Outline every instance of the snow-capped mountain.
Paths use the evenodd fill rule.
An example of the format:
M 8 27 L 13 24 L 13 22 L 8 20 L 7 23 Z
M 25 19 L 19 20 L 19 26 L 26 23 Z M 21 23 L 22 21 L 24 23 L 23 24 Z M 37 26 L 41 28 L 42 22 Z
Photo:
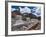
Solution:
M 25 7 L 24 5 L 23 9 L 20 5 L 19 7 L 16 6 L 12 7 L 11 11 L 12 9 L 13 13 L 14 11 L 17 13 L 21 12 L 20 13 L 25 15 L 30 14 L 31 14 L 31 13 L 37 17 L 40 17 L 41 15 L 41 8 L 39 7 L 32 7 L 28 8 L 30 7 Z M 32 9 L 31 10 L 31 8 L 32 8 Z M 16 12 L 16 11 L 17 11 L 18 12 Z

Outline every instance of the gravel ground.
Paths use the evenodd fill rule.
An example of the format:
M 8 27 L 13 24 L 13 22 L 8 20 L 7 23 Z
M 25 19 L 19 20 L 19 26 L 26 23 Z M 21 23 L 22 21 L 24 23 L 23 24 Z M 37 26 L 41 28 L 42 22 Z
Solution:
M 36 19 L 32 19 L 29 21 L 18 20 L 12 19 L 12 26 L 11 24 L 12 28 L 11 26 L 12 31 L 20 31 L 31 30 L 37 30 L 41 29 L 41 20 Z M 18 21 L 19 21 L 19 22 L 18 23 Z

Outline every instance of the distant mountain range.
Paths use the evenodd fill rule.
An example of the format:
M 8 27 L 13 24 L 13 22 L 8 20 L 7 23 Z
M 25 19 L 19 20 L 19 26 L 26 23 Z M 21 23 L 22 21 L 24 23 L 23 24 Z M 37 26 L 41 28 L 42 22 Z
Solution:
M 24 6 L 26 8 L 21 8 L 22 6 L 18 7 L 20 6 L 12 6 L 12 10 L 11 8 L 12 13 L 15 13 L 17 15 L 22 15 L 28 17 L 36 18 L 41 17 L 41 12 L 40 7 L 26 7 Z
M 41 18 L 41 16 L 37 17 L 37 16 L 31 13 L 22 13 L 24 14 L 20 14 L 26 17 L 28 17 L 38 19 L 40 20 Z

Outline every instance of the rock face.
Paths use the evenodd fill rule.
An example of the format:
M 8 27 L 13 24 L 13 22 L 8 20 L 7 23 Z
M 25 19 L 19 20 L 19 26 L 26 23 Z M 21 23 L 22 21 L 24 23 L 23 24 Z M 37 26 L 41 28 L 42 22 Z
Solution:
M 40 29 L 41 25 L 40 20 L 36 19 L 31 19 L 31 21 L 29 17 L 25 19 L 28 19 L 25 21 L 22 20 L 22 16 L 21 15 L 17 15 L 14 20 L 13 18 L 12 21 L 12 31 L 20 31 L 31 30 L 36 30 Z

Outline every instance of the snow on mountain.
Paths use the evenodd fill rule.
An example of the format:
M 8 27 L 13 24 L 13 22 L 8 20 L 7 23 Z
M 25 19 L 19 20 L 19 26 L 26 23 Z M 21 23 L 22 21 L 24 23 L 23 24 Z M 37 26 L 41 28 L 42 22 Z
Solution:
M 21 6 L 19 7 L 14 6 L 11 10 L 11 11 L 18 11 L 19 12 L 19 9 L 20 9 L 20 12 L 22 15 L 23 13 L 29 13 L 29 14 L 32 13 L 34 15 L 38 17 L 41 16 L 41 8 L 40 7 L 31 7 L 29 8 L 29 7 L 26 7 L 24 6 L 24 8 L 21 7 Z M 15 7 L 15 8 L 14 7 Z M 32 9 L 31 9 L 32 8 Z
M 20 12 L 23 13 L 31 13 L 31 9 L 27 7 L 21 8 L 22 7 L 18 7 L 20 8 Z
M 42 8 L 38 7 L 31 10 L 35 12 L 31 13 L 37 16 L 37 17 L 41 16 L 41 9 Z

